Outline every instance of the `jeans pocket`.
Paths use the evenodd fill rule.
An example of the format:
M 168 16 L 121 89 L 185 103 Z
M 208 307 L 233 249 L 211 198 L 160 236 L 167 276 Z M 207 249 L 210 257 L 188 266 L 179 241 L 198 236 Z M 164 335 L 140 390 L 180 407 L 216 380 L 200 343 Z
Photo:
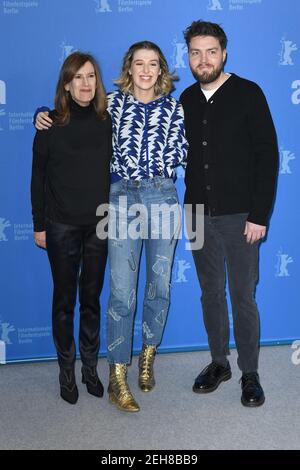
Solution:
M 173 204 L 178 203 L 178 197 L 176 188 L 172 179 L 167 178 L 162 181 L 160 188 L 162 194 L 164 199 L 164 202 L 166 202 L 169 204 Z M 167 201 L 170 200 L 170 202 Z
M 117 197 L 120 195 L 125 194 L 124 189 L 123 181 L 121 180 L 118 181 L 113 183 L 112 183 L 110 187 L 110 198 L 113 197 Z

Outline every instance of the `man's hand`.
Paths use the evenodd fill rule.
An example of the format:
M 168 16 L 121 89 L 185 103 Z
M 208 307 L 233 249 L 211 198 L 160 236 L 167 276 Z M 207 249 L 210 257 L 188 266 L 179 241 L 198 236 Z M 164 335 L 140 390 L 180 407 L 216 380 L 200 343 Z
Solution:
M 46 231 L 41 231 L 43 232 L 34 232 L 34 240 L 37 246 L 40 246 L 38 247 L 42 248 L 46 249 Z
M 47 129 L 52 127 L 53 122 L 51 118 L 49 116 L 49 112 L 47 111 L 45 112 L 39 112 L 37 115 L 35 125 L 36 129 L 41 130 L 47 130 Z
M 246 237 L 247 243 L 248 243 L 252 244 L 265 237 L 266 233 L 266 226 L 263 226 L 246 221 L 245 229 L 244 234 Z

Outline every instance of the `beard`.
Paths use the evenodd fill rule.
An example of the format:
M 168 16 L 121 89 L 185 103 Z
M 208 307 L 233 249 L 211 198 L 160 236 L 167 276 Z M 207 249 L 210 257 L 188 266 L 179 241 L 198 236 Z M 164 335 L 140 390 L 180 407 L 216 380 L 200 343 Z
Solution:
M 210 72 L 199 72 L 198 69 L 194 70 L 193 73 L 194 77 L 201 83 L 199 84 L 208 84 L 213 82 L 218 79 L 221 74 L 222 73 L 224 68 L 224 64 L 222 63 Z

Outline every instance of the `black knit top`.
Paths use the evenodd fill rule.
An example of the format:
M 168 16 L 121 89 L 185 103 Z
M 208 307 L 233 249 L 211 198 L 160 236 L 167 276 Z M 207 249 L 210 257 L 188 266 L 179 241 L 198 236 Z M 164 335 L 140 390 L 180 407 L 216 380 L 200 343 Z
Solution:
M 269 218 L 275 194 L 278 166 L 278 151 L 276 134 L 266 98 L 258 85 L 234 74 L 217 90 L 207 102 L 198 82 L 194 84 L 183 92 L 180 99 L 184 108 L 186 132 L 189 144 L 188 161 L 185 179 L 186 185 L 186 191 L 185 202 L 192 204 L 205 204 L 205 212 L 214 216 L 248 212 L 248 221 L 265 226 Z
M 99 120 L 92 103 L 87 107 L 82 107 L 72 100 L 71 107 L 70 122 L 64 126 L 55 124 L 55 111 L 50 111 L 50 116 L 54 121 L 53 127 L 46 131 L 37 131 L 33 145 L 33 159 L 31 189 L 31 194 L 34 231 L 45 231 L 45 218 L 58 222 L 74 225 L 85 225 L 96 224 L 100 219 L 96 214 L 97 207 L 101 204 L 109 202 L 110 163 L 112 151 L 111 122 L 109 114 L 105 120 Z

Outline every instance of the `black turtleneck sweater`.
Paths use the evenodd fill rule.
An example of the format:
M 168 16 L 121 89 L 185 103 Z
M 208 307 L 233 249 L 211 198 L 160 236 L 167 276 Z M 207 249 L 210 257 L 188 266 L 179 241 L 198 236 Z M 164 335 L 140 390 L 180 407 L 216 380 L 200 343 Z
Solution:
M 54 121 L 53 127 L 46 131 L 37 131 L 33 145 L 33 159 L 31 189 L 32 208 L 34 228 L 37 232 L 45 230 L 45 219 L 48 218 L 56 222 L 74 225 L 88 225 L 95 224 L 101 219 L 95 215 L 97 207 L 103 203 L 109 203 L 110 164 L 112 149 L 111 120 L 108 114 L 105 120 L 99 120 L 92 104 L 87 107 L 82 107 L 72 100 L 71 107 L 70 121 L 66 126 L 55 125 L 55 111 L 51 111 L 50 116 Z

